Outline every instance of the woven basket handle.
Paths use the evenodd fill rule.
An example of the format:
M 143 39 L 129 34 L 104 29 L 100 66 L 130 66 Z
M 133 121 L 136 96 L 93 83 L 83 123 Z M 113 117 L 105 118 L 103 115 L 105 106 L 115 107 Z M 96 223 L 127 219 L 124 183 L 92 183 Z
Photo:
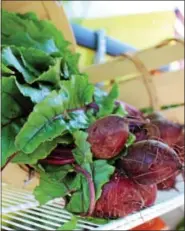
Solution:
M 123 54 L 120 56 L 128 59 L 133 62 L 133 63 L 137 69 L 138 69 L 141 74 L 143 82 L 147 91 L 149 97 L 150 105 L 155 111 L 158 111 L 160 108 L 158 101 L 156 90 L 154 84 L 153 85 L 152 79 L 150 73 L 147 69 L 142 61 L 138 58 L 137 57 L 127 53 L 128 54 Z
M 145 65 L 136 55 L 132 55 L 132 54 L 127 53 L 125 54 L 121 54 L 120 57 L 123 57 L 128 59 L 133 62 L 133 63 L 137 69 L 138 69 L 141 74 L 143 82 L 146 88 L 149 98 L 150 102 L 150 106 L 156 111 L 158 111 L 160 110 L 160 106 L 158 98 L 156 89 L 154 84 L 153 83 L 150 72 L 147 69 Z M 163 41 L 155 47 L 156 49 L 167 45 L 173 42 L 179 43 L 183 45 L 184 47 L 184 41 L 180 40 L 182 39 L 171 38 Z

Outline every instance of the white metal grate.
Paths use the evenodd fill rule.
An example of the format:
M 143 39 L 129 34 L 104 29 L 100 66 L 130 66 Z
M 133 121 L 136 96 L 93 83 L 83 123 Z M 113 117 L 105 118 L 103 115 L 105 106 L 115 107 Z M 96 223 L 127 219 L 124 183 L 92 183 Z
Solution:
M 42 206 L 39 206 L 37 201 L 34 198 L 31 192 L 25 190 L 17 189 L 6 184 L 2 184 L 2 224 L 1 229 L 4 230 L 55 230 L 60 227 L 71 218 L 71 214 L 63 209 L 64 201 L 61 199 L 54 200 Z M 179 182 L 176 187 L 177 187 L 178 191 L 174 190 L 167 192 L 159 192 L 158 198 L 156 204 L 149 208 L 145 209 L 140 212 L 130 215 L 124 218 L 115 220 L 105 225 L 94 224 L 91 222 L 83 220 L 79 220 L 78 223 L 77 230 L 128 230 L 149 220 L 162 215 L 180 206 L 184 205 L 184 183 L 180 177 Z

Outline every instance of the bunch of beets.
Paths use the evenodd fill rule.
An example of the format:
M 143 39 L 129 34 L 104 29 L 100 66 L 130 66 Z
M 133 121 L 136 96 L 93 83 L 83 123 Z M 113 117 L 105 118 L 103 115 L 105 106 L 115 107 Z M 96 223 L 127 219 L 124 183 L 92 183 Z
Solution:
M 96 217 L 113 218 L 122 217 L 150 206 L 154 204 L 157 196 L 157 190 L 166 190 L 175 189 L 176 179 L 177 175 L 182 174 L 184 178 L 184 126 L 180 124 L 170 121 L 165 118 L 159 113 L 154 113 L 146 116 L 134 107 L 123 102 L 116 102 L 123 105 L 129 114 L 125 118 L 115 115 L 111 115 L 98 120 L 87 129 L 88 135 L 88 141 L 91 145 L 91 150 L 95 159 L 104 159 L 109 160 L 115 157 L 115 162 L 116 170 L 109 182 L 104 185 L 101 196 L 96 203 L 92 215 Z M 57 148 L 45 159 L 40 162 L 53 165 L 76 164 L 72 152 L 74 145 L 62 148 Z M 125 146 L 130 132 L 136 136 L 135 142 L 127 149 L 126 155 L 120 155 L 121 152 L 127 148 Z

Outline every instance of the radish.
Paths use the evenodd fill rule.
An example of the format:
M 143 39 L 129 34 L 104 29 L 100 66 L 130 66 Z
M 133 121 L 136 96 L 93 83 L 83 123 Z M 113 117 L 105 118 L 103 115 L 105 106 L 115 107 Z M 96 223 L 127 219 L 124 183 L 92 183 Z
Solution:
M 117 175 L 116 173 L 108 183 L 104 185 L 101 196 L 96 203 L 95 208 L 93 215 L 93 216 L 97 217 L 106 218 L 117 218 L 127 216 L 127 215 L 140 210 L 145 207 L 150 206 L 155 202 L 156 196 L 157 194 L 156 185 L 152 185 L 150 186 L 146 185 L 142 185 L 142 187 L 139 185 L 135 183 L 130 179 L 125 177 L 126 176 Z
M 125 119 L 118 116 L 111 115 L 98 120 L 88 128 L 88 141 L 91 145 L 91 150 L 94 156 L 98 159 L 109 159 L 114 157 L 120 153 L 124 146 L 127 141 L 129 134 L 128 122 Z
M 153 140 L 146 140 L 137 142 L 131 146 L 128 150 L 127 156 L 122 156 L 117 162 L 118 168 L 123 168 L 131 178 L 139 183 L 148 185 L 153 184 L 158 184 L 172 176 L 181 170 L 182 170 L 182 165 L 180 161 L 176 152 L 166 144 L 159 141 Z

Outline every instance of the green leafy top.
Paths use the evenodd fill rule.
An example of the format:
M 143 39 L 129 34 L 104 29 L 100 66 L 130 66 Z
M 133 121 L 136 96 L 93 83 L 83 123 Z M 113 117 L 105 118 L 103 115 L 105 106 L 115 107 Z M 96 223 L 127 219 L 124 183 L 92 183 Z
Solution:
M 97 118 L 99 118 L 112 114 L 117 114 L 123 116 L 127 114 L 127 113 L 121 105 L 117 106 L 115 105 L 115 101 L 116 101 L 119 95 L 118 85 L 115 83 L 112 88 L 110 92 L 108 94 L 102 90 L 98 88 L 95 89 L 95 93 L 94 95 L 95 101 L 99 107 L 99 110 L 97 114 Z
M 42 143 L 46 141 L 51 140 L 55 138 L 60 135 L 64 134 L 68 131 L 88 127 L 88 119 L 83 111 L 78 109 L 83 107 L 92 101 L 93 91 L 93 86 L 88 83 L 86 76 L 72 76 L 70 80 L 61 83 L 61 89 L 58 93 L 55 91 L 51 92 L 46 98 L 35 106 L 33 110 L 30 114 L 27 121 L 16 138 L 15 145 L 21 150 L 27 153 L 31 153 Z M 76 109 L 76 114 L 73 113 Z
M 22 14 L 11 13 L 4 10 L 2 10 L 2 23 L 3 21 L 2 28 L 3 28 L 2 35 L 2 44 L 11 45 L 30 47 L 34 47 L 44 51 L 44 52 L 49 53 L 60 51 L 64 52 L 69 44 L 64 38 L 60 31 L 56 29 L 54 25 L 48 21 L 43 20 L 39 20 L 34 13 L 30 13 L 22 15 Z
M 15 157 L 11 161 L 14 163 L 28 164 L 35 168 L 40 174 L 40 184 L 35 188 L 34 193 L 37 200 L 42 204 L 52 199 L 59 197 L 66 197 L 68 202 L 65 209 L 73 213 L 87 213 L 92 208 L 101 195 L 102 188 L 109 180 L 115 170 L 113 162 L 105 160 L 95 160 L 91 151 L 91 147 L 87 140 L 88 136 L 86 129 L 95 121 L 100 118 L 113 114 L 117 114 L 124 117 L 127 113 L 120 105 L 116 106 L 115 102 L 118 96 L 118 87 L 116 83 L 108 94 L 102 90 L 94 87 L 88 80 L 88 76 L 81 73 L 78 68 L 78 55 L 72 54 L 68 48 L 69 43 L 65 41 L 61 33 L 48 21 L 39 20 L 34 13 L 28 13 L 23 15 L 9 12 L 2 10 L 2 65 L 1 67 L 3 75 L 2 80 L 2 166 L 4 166 L 12 155 L 16 153 Z M 45 158 L 50 158 L 52 154 L 56 154 L 56 150 L 62 150 L 67 147 L 70 148 L 73 163 L 57 167 L 49 164 L 42 164 Z M 76 220 L 74 217 L 70 222 L 64 225 L 60 230 L 76 227 Z M 133 136 L 130 136 L 127 143 L 127 148 L 134 140 Z M 97 108 L 93 108 L 92 104 L 95 104 Z M 57 154 L 60 160 L 61 156 Z
M 2 77 L 2 115 L 1 119 L 2 131 L 2 163 L 1 161 L 2 167 L 6 162 L 7 158 L 14 154 L 18 149 L 15 144 L 14 141 L 16 136 L 19 132 L 25 122 L 30 110 L 32 110 L 32 106 L 28 99 L 23 97 L 22 96 L 17 87 L 15 81 L 15 77 L 13 76 L 8 77 L 10 78 L 4 77 Z
M 29 71 L 39 72 L 40 68 L 45 67 L 45 66 L 50 67 L 47 59 L 44 65 L 43 60 L 43 54 L 53 57 L 62 59 L 61 72 L 61 77 L 68 78 L 73 74 L 79 74 L 78 64 L 79 58 L 79 54 L 72 54 L 68 47 L 70 43 L 64 39 L 62 34 L 51 22 L 44 20 L 39 20 L 34 13 L 20 14 L 9 12 L 2 10 L 2 45 L 5 47 L 14 46 L 19 49 L 25 48 L 24 57 L 21 58 L 26 59 L 26 65 Z M 66 75 L 66 69 L 68 73 L 68 77 Z M 42 65 L 38 64 L 42 61 Z M 34 63 L 37 64 L 36 69 Z M 20 68 L 18 64 L 16 68 Z M 28 77 L 29 82 L 33 80 L 31 79 L 30 81 Z

